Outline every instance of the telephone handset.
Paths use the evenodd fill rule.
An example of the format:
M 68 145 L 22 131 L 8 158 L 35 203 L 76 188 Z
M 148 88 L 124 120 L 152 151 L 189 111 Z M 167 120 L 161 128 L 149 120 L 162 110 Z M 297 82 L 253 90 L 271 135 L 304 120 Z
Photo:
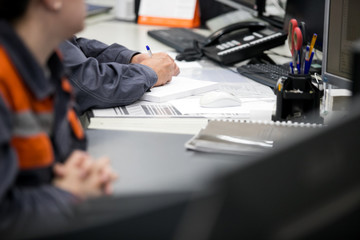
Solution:
M 228 65 L 261 55 L 262 55 L 264 51 L 281 45 L 285 42 L 287 35 L 284 31 L 271 26 L 265 23 L 256 21 L 249 22 L 242 22 L 231 24 L 216 31 L 209 36 L 201 46 L 202 53 L 209 58 L 223 64 Z
M 254 21 L 250 22 L 240 22 L 231 24 L 216 31 L 206 38 L 206 39 L 203 46 L 205 47 L 216 43 L 217 40 L 221 37 L 229 33 L 236 31 L 236 30 L 247 29 L 252 32 L 266 28 L 267 24 L 261 22 L 257 22 Z

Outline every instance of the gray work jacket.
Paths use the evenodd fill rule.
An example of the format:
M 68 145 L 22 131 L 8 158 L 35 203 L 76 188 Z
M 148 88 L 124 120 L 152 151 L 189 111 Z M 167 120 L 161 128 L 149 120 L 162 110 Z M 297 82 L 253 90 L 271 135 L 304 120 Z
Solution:
M 107 45 L 99 41 L 73 37 L 71 40 L 66 41 L 59 46 L 62 53 L 65 66 L 69 69 L 69 78 L 75 88 L 76 100 L 82 113 L 91 108 L 106 108 L 131 104 L 136 101 L 157 82 L 157 75 L 150 67 L 140 64 L 130 64 L 131 58 L 138 53 L 118 44 Z

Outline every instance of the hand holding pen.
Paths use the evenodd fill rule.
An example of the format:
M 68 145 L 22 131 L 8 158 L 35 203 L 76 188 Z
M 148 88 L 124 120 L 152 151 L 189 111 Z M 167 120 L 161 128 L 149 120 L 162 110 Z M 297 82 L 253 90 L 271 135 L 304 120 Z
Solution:
M 135 55 L 132 60 L 131 63 L 140 64 L 145 65 L 149 67 L 156 73 L 157 79 L 156 83 L 152 86 L 160 86 L 170 82 L 173 76 L 177 76 L 180 72 L 180 70 L 173 58 L 172 58 L 166 53 L 162 52 L 156 53 L 152 53 L 152 52 L 149 46 L 147 44 L 146 49 L 147 53 L 143 53 Z

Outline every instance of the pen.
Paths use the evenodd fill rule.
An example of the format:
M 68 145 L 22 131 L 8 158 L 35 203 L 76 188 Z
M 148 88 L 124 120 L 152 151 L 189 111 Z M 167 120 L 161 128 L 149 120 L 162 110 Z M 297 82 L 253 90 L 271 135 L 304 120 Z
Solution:
M 306 64 L 309 60 L 309 51 L 310 47 L 311 46 L 307 45 L 302 57 L 303 57 L 301 64 L 301 69 L 302 73 L 306 74 L 305 68 L 306 70 Z
M 312 61 L 314 55 L 314 51 L 313 50 L 310 57 L 307 61 L 306 59 L 305 68 L 305 74 L 308 74 L 310 70 Z
M 292 60 L 290 63 L 290 71 L 293 75 L 294 73 L 294 68 Z
M 306 48 L 307 40 L 306 30 L 306 26 L 305 22 L 301 21 L 303 22 L 300 22 L 300 28 L 302 33 L 303 39 L 303 46 L 304 50 Z
M 148 53 L 151 58 L 152 56 L 152 52 L 149 46 L 147 44 L 146 47 Z
M 309 69 L 310 67 L 311 66 L 314 55 L 314 51 L 312 51 L 310 56 L 309 63 Z
M 298 52 L 297 57 L 297 66 L 298 74 L 301 74 L 301 55 L 300 50 L 296 51 Z
M 309 58 L 310 58 L 314 47 L 317 39 L 317 34 L 315 33 L 314 32 L 310 46 L 309 55 L 308 54 Z

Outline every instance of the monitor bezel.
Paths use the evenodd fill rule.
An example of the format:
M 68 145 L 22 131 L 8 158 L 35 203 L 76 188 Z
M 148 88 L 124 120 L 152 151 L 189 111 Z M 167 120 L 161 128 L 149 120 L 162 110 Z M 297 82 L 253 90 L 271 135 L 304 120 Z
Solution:
M 329 32 L 330 10 L 330 1 L 332 0 L 325 0 L 324 21 L 323 49 L 322 70 L 322 75 L 324 82 L 335 86 L 339 88 L 352 89 L 352 83 L 353 83 L 352 79 L 348 79 L 331 73 L 327 71 L 327 59 L 328 55 L 327 53 L 329 36 Z

